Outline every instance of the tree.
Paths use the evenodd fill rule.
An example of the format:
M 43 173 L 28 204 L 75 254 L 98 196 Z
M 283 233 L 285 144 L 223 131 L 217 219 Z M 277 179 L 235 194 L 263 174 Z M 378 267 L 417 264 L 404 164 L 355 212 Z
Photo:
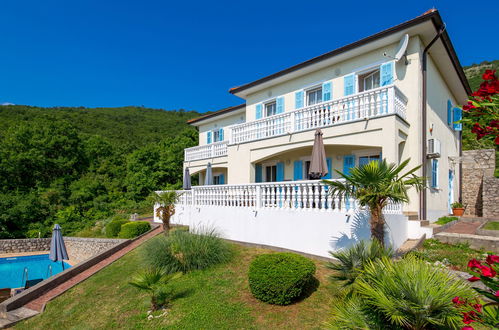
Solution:
M 159 205 L 156 211 L 156 215 L 162 219 L 165 235 L 168 235 L 170 228 L 170 221 L 171 217 L 175 214 L 175 203 L 179 200 L 180 194 L 173 190 L 168 191 L 160 192 L 159 193 L 153 192 L 151 195 L 151 199 L 153 203 Z
M 349 175 L 338 171 L 337 172 L 345 181 L 332 181 L 324 180 L 322 181 L 331 187 L 330 194 L 338 194 L 341 199 L 344 196 L 350 196 L 357 200 L 361 206 L 369 208 L 370 216 L 371 234 L 372 238 L 377 239 L 383 246 L 384 242 L 384 228 L 385 222 L 382 211 L 384 207 L 390 203 L 406 203 L 409 201 L 408 192 L 409 188 L 414 187 L 419 190 L 424 187 L 424 178 L 414 174 L 421 166 L 417 166 L 404 174 L 400 174 L 408 164 L 411 159 L 407 159 L 399 165 L 392 163 L 388 164 L 386 160 L 378 161 L 373 161 L 363 166 L 355 167 L 351 169 Z

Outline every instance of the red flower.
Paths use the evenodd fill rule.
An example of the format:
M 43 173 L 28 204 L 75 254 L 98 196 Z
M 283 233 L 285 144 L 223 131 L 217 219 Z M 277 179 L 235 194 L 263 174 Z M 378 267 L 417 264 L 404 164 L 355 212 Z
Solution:
M 474 318 L 476 316 L 476 312 L 472 311 L 465 313 L 463 313 L 463 323 L 468 324 L 469 324 L 476 321 Z
M 480 279 L 479 277 L 473 276 L 469 278 L 468 277 L 468 281 L 472 282 L 479 281 Z
M 481 313 L 482 309 L 482 305 L 477 303 L 478 304 L 474 304 L 473 307 L 478 313 Z
M 453 298 L 452 301 L 454 304 L 459 304 L 457 305 L 462 304 L 465 302 L 463 301 L 461 301 L 459 296 L 457 296 Z
M 499 296 L 499 290 L 497 290 L 495 294 L 495 296 Z
M 488 255 L 486 259 L 486 263 L 490 265 L 494 264 L 495 263 L 499 263 L 499 256 L 495 255 Z M 498 122 L 499 124 L 499 121 Z
M 483 80 L 493 80 L 498 79 L 495 76 L 496 70 L 486 70 L 484 74 L 482 76 Z
M 496 275 L 496 271 L 490 267 L 485 266 L 481 266 L 480 269 L 482 275 L 486 277 L 495 277 Z
M 467 101 L 469 102 L 465 105 L 463 105 L 462 109 L 465 111 L 470 111 L 468 110 L 474 109 L 476 108 L 471 101 Z
M 482 267 L 481 263 L 477 260 L 475 259 L 471 259 L 468 263 L 468 268 L 478 268 Z
M 465 326 L 464 328 L 463 326 L 461 330 L 474 330 L 474 328 L 470 326 Z

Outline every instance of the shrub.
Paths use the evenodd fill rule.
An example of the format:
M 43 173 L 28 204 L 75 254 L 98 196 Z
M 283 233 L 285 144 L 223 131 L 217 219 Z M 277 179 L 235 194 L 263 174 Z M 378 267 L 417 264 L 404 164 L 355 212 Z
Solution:
M 254 297 L 264 302 L 280 305 L 287 305 L 299 298 L 314 280 L 314 274 L 316 270 L 315 264 L 310 260 L 302 256 L 292 253 L 274 253 L 260 255 L 255 258 L 250 265 L 249 270 L 249 283 L 250 289 Z
M 136 221 L 134 222 L 129 222 L 122 225 L 118 236 L 121 238 L 133 238 L 145 233 L 150 230 L 150 225 L 148 222 L 144 221 Z
M 457 217 L 449 216 L 444 216 L 439 218 L 438 219 L 435 223 L 435 224 L 440 225 L 444 225 L 448 223 L 459 219 Z
M 149 265 L 166 269 L 171 273 L 176 272 L 181 272 L 186 273 L 194 270 L 205 269 L 211 266 L 229 261 L 233 257 L 233 252 L 230 245 L 219 237 L 214 229 L 201 229 L 191 232 L 184 230 L 174 230 L 166 237 L 159 237 L 146 244 L 144 251 L 144 258 Z
M 328 263 L 327 267 L 335 271 L 335 272 L 331 277 L 332 280 L 344 281 L 343 286 L 349 286 L 353 284 L 359 274 L 367 263 L 383 257 L 391 258 L 393 255 L 393 250 L 390 248 L 386 248 L 381 245 L 378 240 L 373 240 L 370 242 L 361 241 L 355 245 L 349 248 L 335 252 L 330 252 L 330 255 L 337 260 L 336 261 Z
M 460 312 L 453 306 L 452 299 L 456 296 L 473 298 L 473 292 L 467 284 L 447 271 L 437 268 L 413 256 L 409 256 L 399 261 L 395 261 L 385 258 L 367 264 L 354 285 L 355 294 L 349 303 L 335 305 L 333 309 L 333 324 L 335 328 L 350 324 L 353 315 L 357 315 L 355 319 L 369 325 L 367 328 L 384 329 L 398 328 L 407 329 L 431 329 L 435 328 L 454 329 L 459 327 L 461 320 Z
M 124 220 L 114 220 L 110 222 L 105 226 L 106 237 L 110 238 L 117 237 L 121 230 L 121 226 L 124 224 L 128 223 L 130 221 Z
M 455 202 L 451 204 L 451 208 L 455 209 L 456 208 L 462 208 L 465 206 L 461 203 L 459 202 Z

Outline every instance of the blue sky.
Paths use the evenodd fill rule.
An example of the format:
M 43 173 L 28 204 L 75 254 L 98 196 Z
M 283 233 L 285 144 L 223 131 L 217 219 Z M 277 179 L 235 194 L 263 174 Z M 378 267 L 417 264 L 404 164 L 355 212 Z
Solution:
M 467 65 L 485 60 L 499 59 L 499 45 L 492 33 L 497 26 L 496 16 L 499 12 L 499 1 L 489 1 L 486 7 L 475 13 L 469 1 L 279 1 L 197 1 L 107 0 L 67 0 L 61 1 L 1 0 L 0 5 L 0 32 L 1 40 L 0 63 L 0 103 L 7 102 L 40 106 L 83 106 L 87 107 L 137 105 L 162 109 L 214 110 L 241 103 L 240 99 L 227 93 L 229 88 L 249 82 L 418 16 L 430 8 L 436 7 L 442 15 L 462 64 Z

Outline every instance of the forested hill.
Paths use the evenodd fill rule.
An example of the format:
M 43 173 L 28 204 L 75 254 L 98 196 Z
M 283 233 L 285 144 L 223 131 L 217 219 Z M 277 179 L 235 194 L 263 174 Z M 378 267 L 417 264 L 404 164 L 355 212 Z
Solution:
M 190 119 L 201 115 L 194 111 L 167 111 L 133 106 L 113 108 L 88 108 L 80 107 L 76 108 L 66 107 L 45 108 L 19 105 L 10 105 L 8 106 L 0 106 L 0 135 L 8 128 L 23 122 L 32 122 L 44 119 L 58 121 L 63 120 L 68 122 L 76 128 L 80 134 L 95 135 L 105 138 L 112 143 L 126 146 L 133 148 L 161 140 L 166 137 L 172 137 L 187 129 L 193 129 L 185 122 Z
M 134 107 L 89 109 L 85 108 L 44 108 L 24 106 L 0 106 L 0 238 L 48 236 L 54 223 L 60 224 L 65 235 L 82 235 L 93 236 L 101 234 L 102 222 L 118 214 L 125 216 L 133 212 L 151 211 L 151 204 L 145 199 L 154 189 L 180 188 L 183 174 L 183 149 L 197 145 L 198 134 L 194 128 L 186 124 L 186 120 L 200 115 L 192 111 L 167 111 Z
M 472 90 L 476 90 L 479 86 L 482 81 L 482 75 L 486 69 L 497 70 L 499 73 L 499 60 L 494 60 L 492 61 L 484 61 L 479 64 L 473 64 L 469 66 L 463 67 L 465 73 L 469 83 Z

